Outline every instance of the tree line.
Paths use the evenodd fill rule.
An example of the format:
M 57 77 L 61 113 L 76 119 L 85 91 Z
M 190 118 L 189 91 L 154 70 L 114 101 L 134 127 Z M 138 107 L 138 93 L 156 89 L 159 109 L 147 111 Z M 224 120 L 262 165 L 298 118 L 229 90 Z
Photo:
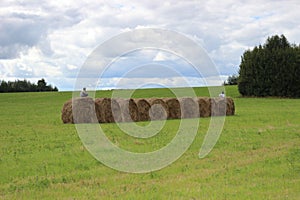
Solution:
M 51 85 L 47 85 L 45 79 L 41 79 L 37 81 L 37 84 L 31 82 L 25 79 L 23 80 L 7 81 L 7 82 L 3 80 L 0 80 L 0 91 L 1 93 L 10 92 L 34 92 L 53 91 L 58 91 L 58 89 L 56 86 L 54 87 Z
M 255 46 L 252 50 L 245 51 L 241 59 L 238 80 L 238 88 L 240 93 L 245 96 L 269 96 L 292 97 L 300 97 L 300 45 L 290 44 L 284 35 L 280 36 L 276 35 L 268 38 L 264 45 Z
M 223 82 L 223 84 L 224 86 L 229 85 L 237 85 L 238 83 L 238 77 L 239 79 L 238 75 L 232 75 L 228 77 L 226 81 Z

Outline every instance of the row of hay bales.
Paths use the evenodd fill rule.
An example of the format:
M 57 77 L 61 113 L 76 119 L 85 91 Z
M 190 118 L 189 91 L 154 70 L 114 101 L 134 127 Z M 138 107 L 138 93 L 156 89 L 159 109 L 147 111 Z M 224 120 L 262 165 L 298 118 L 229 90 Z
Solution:
M 68 101 L 64 104 L 62 111 L 62 121 L 65 123 L 102 123 L 125 122 L 131 122 L 155 120 L 190 118 L 217 116 L 234 115 L 235 111 L 234 101 L 230 98 L 217 98 L 199 97 L 191 98 L 187 97 L 179 98 L 155 98 L 123 99 L 101 98 L 94 99 L 86 97 L 84 98 L 75 98 Z

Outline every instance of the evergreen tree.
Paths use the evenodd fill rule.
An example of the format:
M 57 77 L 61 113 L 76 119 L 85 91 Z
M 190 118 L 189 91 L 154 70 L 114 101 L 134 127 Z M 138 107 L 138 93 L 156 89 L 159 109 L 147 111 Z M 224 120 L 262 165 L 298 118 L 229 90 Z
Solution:
M 31 83 L 25 79 L 23 80 L 15 80 L 14 82 L 10 81 L 7 82 L 3 80 L 0 80 L 0 91 L 1 93 L 6 92 L 28 92 L 45 91 L 58 91 L 58 88 L 56 87 L 53 88 L 51 85 L 47 85 L 46 81 L 43 79 L 39 80 L 37 84 Z
M 276 36 L 269 37 L 263 46 L 260 45 L 252 50 L 245 51 L 242 57 L 239 72 L 238 88 L 241 94 L 247 96 L 272 96 L 295 97 L 300 97 L 300 83 L 299 85 L 300 77 L 299 75 L 300 65 L 299 59 L 300 55 L 299 46 L 293 45 L 290 44 L 284 35 L 279 36 L 275 35 Z
M 237 75 L 233 75 L 228 77 L 226 82 L 224 82 L 224 85 L 237 85 L 238 83 L 238 76 Z
M 37 86 L 38 91 L 47 91 L 47 86 L 46 88 L 47 84 L 46 81 L 43 79 L 39 80 L 38 79 Z

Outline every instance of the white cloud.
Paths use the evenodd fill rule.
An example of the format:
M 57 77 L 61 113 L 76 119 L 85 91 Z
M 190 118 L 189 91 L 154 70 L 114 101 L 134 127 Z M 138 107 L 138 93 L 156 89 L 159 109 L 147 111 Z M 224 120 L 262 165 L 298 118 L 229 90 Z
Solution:
M 153 61 L 175 61 L 180 59 L 175 55 L 172 54 L 168 52 L 168 53 L 163 51 L 159 51 L 155 56 L 153 59 Z
M 89 0 L 82 2 L 68 0 L 64 1 L 25 1 L 1 0 L 0 7 L 0 79 L 24 79 L 35 80 L 42 77 L 63 90 L 70 89 L 80 68 L 90 53 L 100 44 L 117 34 L 138 28 L 153 27 L 177 31 L 184 34 L 197 42 L 206 49 L 222 75 L 228 75 L 236 73 L 240 62 L 240 57 L 245 50 L 259 44 L 264 43 L 267 37 L 276 34 L 284 34 L 291 43 L 300 43 L 300 25 L 299 21 L 300 15 L 300 5 L 297 0 L 283 1 L 279 0 L 275 1 L 268 0 L 258 1 L 235 1 L 231 0 L 223 1 L 174 1 L 168 0 L 163 2 L 156 0 L 149 1 L 143 0 L 124 1 L 120 0 L 100 1 Z M 176 59 L 161 52 L 149 55 L 153 61 L 162 62 Z M 128 42 L 114 45 L 116 49 L 108 49 L 105 53 L 109 56 L 114 56 L 115 50 L 124 48 L 134 41 L 134 37 L 133 40 Z M 128 65 L 133 62 L 134 57 L 127 57 Z

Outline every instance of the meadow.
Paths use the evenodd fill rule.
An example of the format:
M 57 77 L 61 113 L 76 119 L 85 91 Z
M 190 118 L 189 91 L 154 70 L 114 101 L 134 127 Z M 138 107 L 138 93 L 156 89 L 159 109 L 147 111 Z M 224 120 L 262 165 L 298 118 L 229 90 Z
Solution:
M 195 140 L 187 151 L 175 162 L 161 170 L 147 173 L 135 174 L 120 172 L 105 166 L 90 155 L 83 145 L 73 124 L 63 124 L 61 120 L 61 110 L 64 102 L 72 97 L 72 92 L 13 93 L 0 93 L 0 100 L 1 109 L 0 114 L 0 199 L 300 199 L 300 99 L 274 98 L 246 98 L 240 97 L 236 86 L 226 86 L 226 94 L 234 99 L 236 108 L 236 115 L 227 117 L 222 133 L 216 145 L 209 155 L 202 159 L 198 157 L 199 150 L 202 144 L 209 122 L 209 118 L 200 118 L 200 125 Z M 115 124 L 101 124 L 102 129 L 106 131 L 107 137 L 122 148 L 137 152 L 146 152 L 158 149 L 167 144 L 174 135 L 172 130 L 177 127 L 180 120 L 168 120 L 163 130 L 156 136 L 146 139 L 133 138 L 122 133 Z M 167 89 L 146 89 L 134 91 L 133 97 L 167 97 L 173 94 Z M 195 88 L 196 94 L 200 96 L 208 96 L 208 88 Z M 97 92 L 97 97 L 110 96 L 111 91 Z M 146 122 L 138 122 L 142 127 Z

